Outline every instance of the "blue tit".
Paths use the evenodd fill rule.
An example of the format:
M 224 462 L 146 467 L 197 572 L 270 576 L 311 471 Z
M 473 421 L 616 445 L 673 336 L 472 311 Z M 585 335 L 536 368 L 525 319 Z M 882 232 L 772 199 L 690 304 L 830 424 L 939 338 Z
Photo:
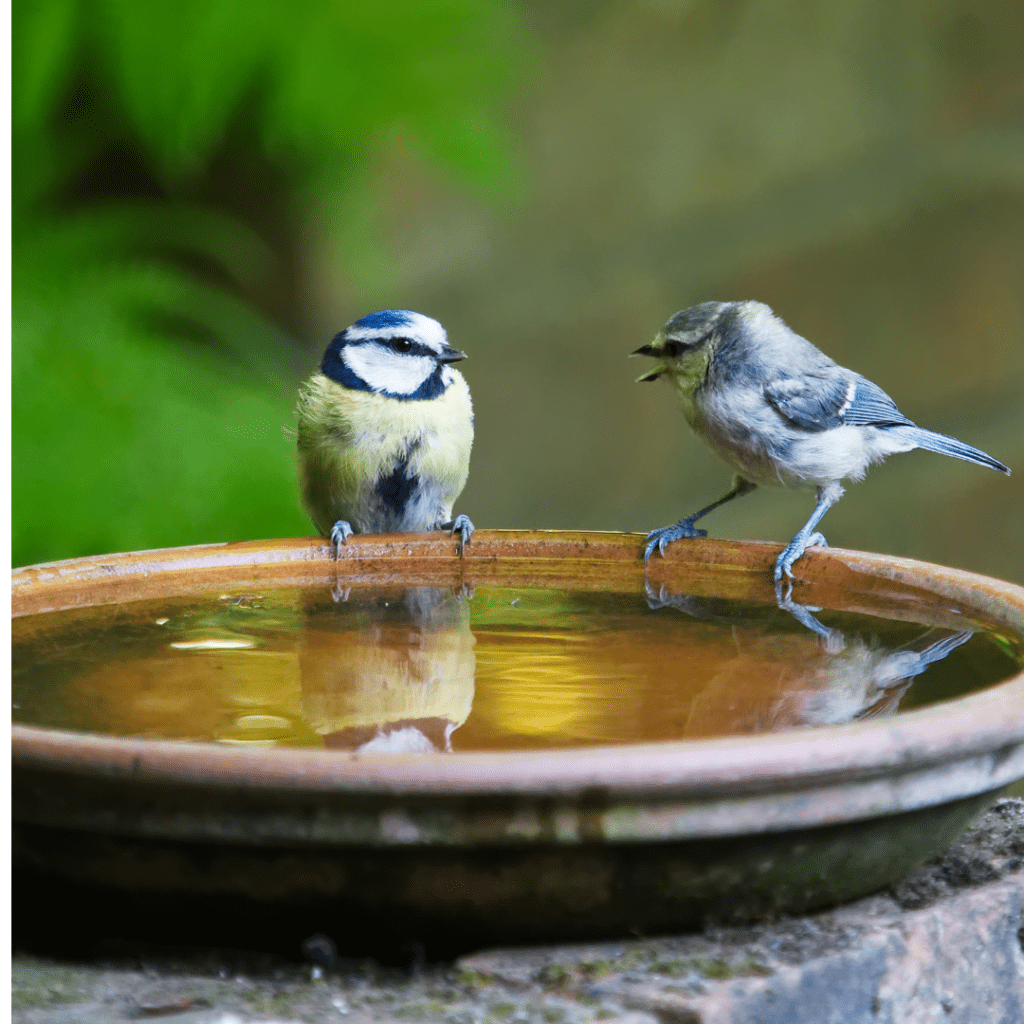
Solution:
M 777 557 L 774 572 L 776 582 L 793 577 L 792 568 L 808 546 L 828 544 L 816 527 L 827 511 L 844 494 L 841 479 L 861 480 L 869 466 L 897 453 L 919 448 L 973 462 L 1009 475 L 1009 468 L 991 456 L 954 438 L 919 427 L 901 413 L 892 399 L 874 383 L 839 365 L 791 329 L 765 305 L 756 301 L 706 302 L 675 313 L 652 342 L 632 354 L 654 357 L 660 361 L 637 381 L 652 381 L 664 376 L 675 384 L 689 425 L 736 473 L 731 491 L 717 501 L 674 524 L 649 533 L 644 560 L 676 540 L 707 535 L 693 524 L 712 510 L 762 485 L 816 486 L 818 500 L 809 520 Z
M 419 587 L 381 590 L 377 584 L 370 589 L 349 588 L 331 616 L 321 616 L 322 606 L 314 606 L 298 643 L 303 715 L 310 727 L 323 738 L 327 749 L 347 749 L 367 753 L 410 753 L 452 750 L 452 734 L 468 719 L 474 700 L 476 663 L 469 602 L 451 588 Z
M 777 604 L 820 638 L 821 643 L 807 644 L 808 637 L 783 630 L 766 629 L 747 613 L 721 610 L 721 603 L 688 593 L 672 593 L 662 584 L 656 592 L 649 582 L 645 585 L 648 607 L 655 610 L 672 607 L 698 620 L 731 626 L 737 647 L 737 658 L 724 662 L 704 687 L 688 722 L 698 732 L 721 729 L 723 708 L 730 719 L 728 731 L 774 731 L 795 726 L 816 726 L 838 724 L 856 719 L 895 714 L 913 680 L 976 635 L 970 630 L 951 632 L 935 627 L 896 649 L 881 645 L 877 636 L 869 640 L 824 626 L 807 607 L 781 595 Z M 765 664 L 775 664 L 784 683 L 758 695 L 748 687 L 751 679 L 762 675 Z M 748 700 L 721 699 L 725 694 L 750 693 Z
M 451 347 L 441 323 L 409 310 L 384 310 L 368 314 L 335 336 L 325 351 L 319 370 L 300 388 L 297 409 L 298 468 L 302 500 L 318 531 L 330 540 L 335 558 L 350 534 L 444 530 L 460 533 L 460 552 L 471 539 L 475 527 L 465 514 L 452 518 L 452 506 L 466 484 L 474 432 L 473 412 L 468 384 L 450 364 L 465 358 L 465 353 Z

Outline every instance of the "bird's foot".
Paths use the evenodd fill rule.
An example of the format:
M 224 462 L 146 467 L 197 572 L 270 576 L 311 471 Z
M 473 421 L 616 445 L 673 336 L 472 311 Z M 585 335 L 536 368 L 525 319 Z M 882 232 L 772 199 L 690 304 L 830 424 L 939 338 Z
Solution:
M 464 514 L 460 514 L 451 521 L 441 524 L 440 529 L 450 530 L 451 534 L 460 533 L 460 541 L 458 547 L 458 552 L 460 555 L 464 553 L 465 546 L 470 542 L 475 531 L 475 527 L 469 517 Z
M 657 592 L 647 579 L 645 574 L 644 586 L 645 584 L 645 594 L 648 606 L 652 610 L 657 610 L 668 605 L 670 596 L 664 584 L 660 585 Z
M 670 543 L 682 539 L 706 537 L 708 531 L 694 527 L 695 517 L 689 517 L 669 526 L 653 530 L 647 536 L 647 542 L 644 554 L 645 565 L 656 548 L 663 557 L 665 547 Z
M 783 593 L 783 582 L 777 581 L 775 585 L 775 594 L 778 607 L 792 615 L 800 623 L 820 637 L 828 654 L 836 655 L 846 648 L 845 637 L 841 631 L 824 626 L 812 613 L 821 611 L 821 607 L 804 605 L 792 600 L 793 583 L 787 579 Z
M 645 578 L 645 595 L 649 609 L 654 610 L 669 607 L 676 609 L 697 618 L 702 617 L 695 609 L 695 600 L 692 595 L 681 593 L 677 594 L 673 593 L 663 584 L 659 585 L 657 592 L 650 582 Z
M 807 547 L 815 546 L 820 547 L 828 547 L 828 542 L 822 533 L 814 532 L 808 538 L 804 539 L 798 534 L 783 550 L 779 555 L 776 561 L 774 571 L 774 579 L 777 584 L 784 576 L 790 580 L 794 579 L 792 569 L 795 562 L 801 558 Z
M 341 546 L 347 542 L 347 538 L 352 535 L 354 531 L 349 523 L 343 520 L 339 520 L 333 525 L 330 536 L 330 541 L 332 554 L 335 559 L 339 559 Z

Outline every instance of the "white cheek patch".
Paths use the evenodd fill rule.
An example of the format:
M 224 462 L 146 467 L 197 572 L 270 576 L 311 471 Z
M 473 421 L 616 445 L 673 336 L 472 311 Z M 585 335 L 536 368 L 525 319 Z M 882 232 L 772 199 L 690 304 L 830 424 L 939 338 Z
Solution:
M 436 369 L 437 362 L 429 356 L 402 355 L 382 346 L 372 343 L 345 346 L 342 351 L 342 358 L 347 366 L 374 391 L 385 391 L 393 394 L 408 395 L 415 393 Z

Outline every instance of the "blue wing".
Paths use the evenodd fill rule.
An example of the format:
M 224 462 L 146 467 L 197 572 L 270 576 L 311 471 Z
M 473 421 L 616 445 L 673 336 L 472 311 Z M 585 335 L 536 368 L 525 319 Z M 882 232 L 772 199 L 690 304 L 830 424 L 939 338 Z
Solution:
M 810 431 L 824 431 L 844 425 L 874 425 L 878 426 L 913 425 L 899 410 L 891 398 L 875 384 L 854 373 L 836 368 L 836 372 L 820 375 L 808 374 L 797 377 L 783 377 L 767 382 L 763 388 L 764 397 L 781 415 L 795 425 Z

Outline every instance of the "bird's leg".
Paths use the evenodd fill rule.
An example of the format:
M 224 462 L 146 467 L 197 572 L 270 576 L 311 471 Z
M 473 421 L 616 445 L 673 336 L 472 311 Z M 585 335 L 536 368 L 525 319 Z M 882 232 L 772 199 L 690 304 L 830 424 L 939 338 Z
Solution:
M 785 576 L 793 580 L 792 567 L 808 546 L 828 546 L 824 536 L 814 529 L 825 514 L 845 493 L 838 481 L 833 481 L 817 489 L 817 505 L 806 523 L 779 555 L 775 563 L 774 576 L 776 583 Z
M 464 553 L 465 546 L 469 543 L 475 531 L 475 527 L 469 517 L 464 514 L 460 514 L 451 521 L 440 524 L 439 528 L 445 530 L 450 530 L 453 536 L 456 532 L 460 533 L 459 551 L 460 555 Z
M 648 534 L 644 557 L 646 564 L 656 547 L 662 556 L 666 545 L 679 539 L 705 537 L 707 531 L 694 527 L 695 522 L 722 505 L 755 489 L 757 485 L 736 476 L 732 490 L 721 498 L 699 511 L 669 526 L 653 530 Z
M 340 556 L 340 547 L 347 542 L 347 538 L 353 534 L 353 530 L 351 526 L 347 521 L 339 520 L 333 526 L 330 535 L 330 541 L 333 557 L 337 560 Z
M 819 636 L 823 642 L 827 653 L 835 655 L 841 652 L 845 647 L 845 637 L 841 631 L 824 626 L 811 612 L 822 610 L 817 607 L 806 606 L 792 600 L 792 582 L 787 580 L 785 593 L 783 593 L 783 585 L 781 581 L 775 583 L 775 594 L 778 607 L 791 615 L 804 626 Z

